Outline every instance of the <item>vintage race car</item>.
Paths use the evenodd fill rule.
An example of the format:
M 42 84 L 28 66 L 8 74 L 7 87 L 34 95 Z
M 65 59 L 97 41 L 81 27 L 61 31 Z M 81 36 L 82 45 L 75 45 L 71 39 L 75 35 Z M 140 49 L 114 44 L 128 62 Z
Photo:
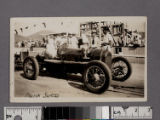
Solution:
M 127 59 L 124 59 L 126 58 L 120 56 L 116 57 L 112 57 L 112 53 L 107 50 L 106 50 L 99 48 L 91 48 L 87 51 L 86 55 L 83 49 L 79 49 L 63 48 L 63 47 L 58 49 L 57 53 L 57 57 L 55 58 L 50 59 L 38 54 L 33 56 L 29 55 L 24 59 L 23 66 L 24 74 L 26 78 L 33 80 L 37 79 L 39 72 L 45 68 L 46 70 L 51 72 L 54 73 L 62 73 L 63 76 L 67 73 L 78 73 L 82 74 L 83 82 L 85 86 L 90 92 L 97 93 L 102 93 L 107 90 L 110 84 L 110 80 L 112 79 L 118 81 L 123 81 L 127 80 L 130 76 L 132 71 L 131 66 Z

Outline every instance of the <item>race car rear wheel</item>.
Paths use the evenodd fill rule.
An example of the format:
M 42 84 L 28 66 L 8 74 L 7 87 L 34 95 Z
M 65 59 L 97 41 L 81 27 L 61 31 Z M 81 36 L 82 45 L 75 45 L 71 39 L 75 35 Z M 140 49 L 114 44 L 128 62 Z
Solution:
M 112 71 L 112 79 L 116 81 L 121 81 L 122 82 L 128 79 L 130 76 L 132 72 L 132 68 L 130 62 L 129 64 L 128 60 L 123 57 L 116 57 L 112 59 L 112 69 L 111 67 Z
M 32 80 L 36 80 L 39 73 L 39 66 L 37 61 L 35 57 L 27 57 L 24 61 L 23 65 L 23 69 L 25 77 Z
M 109 86 L 109 85 L 111 78 L 111 73 L 109 67 L 104 63 L 100 61 L 94 60 L 96 61 L 93 61 L 89 63 L 88 64 L 86 70 L 84 72 L 83 76 L 84 84 L 89 91 L 95 93 L 101 93 L 105 91 Z

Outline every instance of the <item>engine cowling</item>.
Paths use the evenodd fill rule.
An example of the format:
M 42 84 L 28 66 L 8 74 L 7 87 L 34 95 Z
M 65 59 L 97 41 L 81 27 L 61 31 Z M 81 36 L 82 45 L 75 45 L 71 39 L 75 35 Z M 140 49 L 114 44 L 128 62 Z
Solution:
M 78 49 L 70 48 L 62 47 L 58 49 L 57 52 L 58 57 L 64 60 L 70 60 L 81 61 L 83 59 L 84 55 L 84 50 L 82 49 Z
M 89 51 L 87 55 L 87 57 L 88 57 L 93 60 L 100 60 L 107 64 L 111 69 L 112 57 L 112 55 L 110 51 L 102 49 L 94 48 L 93 48 L 90 50 Z

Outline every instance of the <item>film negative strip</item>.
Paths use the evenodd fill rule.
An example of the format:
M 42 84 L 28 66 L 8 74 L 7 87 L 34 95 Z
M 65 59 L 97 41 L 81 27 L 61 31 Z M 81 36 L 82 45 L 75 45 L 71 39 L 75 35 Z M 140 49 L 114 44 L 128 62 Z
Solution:
M 107 120 L 128 119 L 152 119 L 152 108 L 148 106 L 144 107 L 138 106 L 139 107 L 134 106 L 128 107 L 117 106 L 113 107 L 105 106 L 98 106 L 94 107 L 90 106 L 92 107 L 5 107 L 4 110 L 4 120 L 47 120 L 68 119 L 103 119 Z

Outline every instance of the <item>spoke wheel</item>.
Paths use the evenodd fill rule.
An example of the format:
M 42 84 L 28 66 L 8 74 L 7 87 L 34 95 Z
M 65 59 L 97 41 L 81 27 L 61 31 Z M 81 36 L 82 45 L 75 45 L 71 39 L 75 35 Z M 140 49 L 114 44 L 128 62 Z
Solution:
M 112 76 L 113 80 L 119 81 L 123 81 L 127 80 L 130 76 L 132 71 L 131 68 L 131 66 L 127 59 L 126 59 L 122 57 L 115 57 L 114 59 L 113 57 L 112 64 Z
M 39 66 L 37 60 L 33 57 L 28 57 L 24 60 L 23 67 L 24 74 L 26 78 L 34 80 L 38 78 L 37 77 L 39 73 Z
M 110 75 L 110 71 L 107 65 L 104 63 L 100 61 L 93 61 L 89 63 L 86 70 L 85 71 L 83 76 L 84 80 L 84 83 L 88 90 L 95 93 L 101 93 L 105 91 L 109 86 L 110 79 L 111 79 Z
M 88 84 L 92 87 L 98 88 L 102 87 L 105 83 L 106 78 L 104 73 L 102 69 L 98 66 L 90 66 L 87 71 L 86 76 L 87 81 L 85 81 L 89 83 Z

